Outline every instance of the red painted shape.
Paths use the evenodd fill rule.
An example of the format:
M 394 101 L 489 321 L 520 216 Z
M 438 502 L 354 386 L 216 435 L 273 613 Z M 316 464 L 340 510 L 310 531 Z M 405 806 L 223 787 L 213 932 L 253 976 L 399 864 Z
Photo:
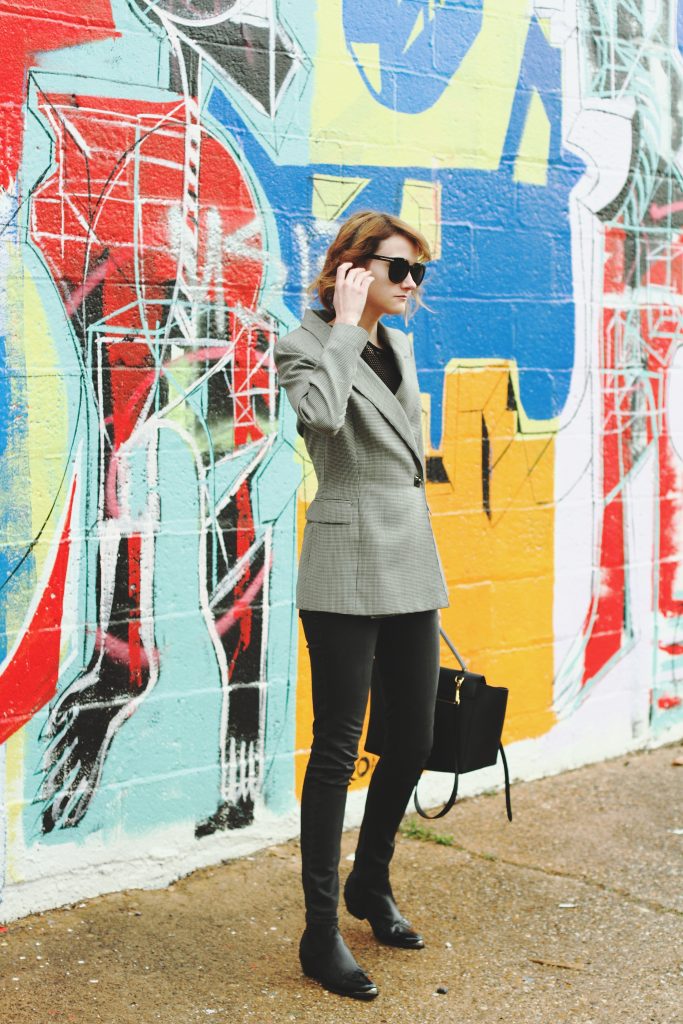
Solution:
M 132 435 L 143 407 L 155 378 L 153 366 L 154 359 L 149 346 L 145 343 L 129 341 L 108 343 L 105 347 L 113 404 L 114 446 L 116 450 Z
M 113 328 L 123 329 L 126 341 L 101 341 L 107 377 L 104 385 L 112 397 L 115 448 L 131 435 L 151 388 L 165 369 L 150 358 L 158 326 L 165 323 L 169 301 L 178 278 L 187 127 L 183 103 L 177 99 L 155 104 L 111 98 L 52 94 L 40 97 L 39 106 L 55 139 L 55 173 L 33 192 L 31 207 L 31 237 L 40 248 L 64 297 L 66 311 L 80 313 L 88 295 L 99 288 L 102 319 Z M 225 413 L 231 412 L 236 447 L 263 436 L 253 411 L 253 391 L 258 390 L 268 402 L 269 365 L 258 345 L 262 337 L 249 316 L 243 325 L 236 310 L 256 311 L 263 277 L 263 229 L 254 198 L 240 166 L 220 140 L 201 128 L 195 295 L 198 281 L 205 300 L 228 308 L 227 327 L 214 346 L 201 346 L 209 366 L 234 342 L 234 355 L 226 373 Z M 198 352 L 189 350 L 179 360 L 168 351 L 167 362 L 198 362 Z
M 236 560 L 240 559 L 246 555 L 255 538 L 255 532 L 249 487 L 246 480 L 241 483 L 235 495 L 235 504 L 237 512 L 236 533 Z M 250 647 L 253 619 L 251 600 L 239 618 L 239 639 L 234 650 L 230 667 L 230 674 L 232 674 L 240 652 Z M 236 584 L 234 592 L 235 607 L 239 606 L 245 595 L 249 592 L 252 567 L 247 564 L 244 574 Z
M 625 613 L 625 555 L 624 512 L 622 494 L 619 490 L 624 461 L 621 456 L 624 445 L 623 429 L 624 422 L 620 405 L 621 379 L 615 368 L 619 365 L 619 346 L 623 323 L 623 316 L 616 310 L 606 309 L 603 316 L 602 421 L 602 489 L 605 502 L 601 526 L 597 582 L 582 631 L 587 635 L 582 680 L 583 685 L 594 677 L 620 649 L 623 636 Z
M 665 302 L 645 306 L 640 313 L 640 334 L 649 382 L 646 392 L 641 378 L 633 375 L 625 311 L 604 309 L 601 331 L 601 377 L 602 421 L 600 430 L 603 508 L 593 595 L 582 629 L 585 645 L 582 683 L 594 677 L 622 647 L 626 626 L 625 564 L 627 557 L 623 485 L 643 442 L 634 430 L 645 430 L 646 443 L 657 444 L 658 486 L 655 529 L 658 543 L 656 573 L 658 604 L 655 610 L 663 621 L 676 621 L 683 617 L 683 602 L 679 595 L 683 522 L 683 465 L 670 436 L 667 412 L 668 382 L 672 358 L 679 344 L 679 311 Z M 656 259 L 649 260 L 641 283 L 643 288 L 679 294 L 683 287 L 683 262 L 678 256 L 683 239 L 679 238 Z M 622 294 L 631 282 L 626 280 L 624 251 L 626 234 L 619 228 L 609 228 L 605 235 L 604 292 Z M 658 646 L 672 657 L 683 654 L 683 644 L 663 641 Z M 665 709 L 676 706 L 677 699 L 665 695 L 658 699 L 658 707 Z M 652 207 L 655 218 L 674 211 L 680 204 L 669 207 Z M 641 410 L 646 401 L 646 414 Z
M 43 706 L 55 696 L 59 670 L 62 620 L 65 586 L 70 550 L 70 530 L 76 483 L 74 478 L 71 490 L 64 526 L 48 581 L 34 614 L 11 658 L 5 665 L 0 675 L 0 744 L 19 729 Z
M 679 643 L 674 643 L 668 644 L 659 642 L 659 649 L 672 656 L 679 656 L 683 654 L 683 644 Z
M 130 654 L 129 666 L 131 687 L 143 687 L 141 628 L 140 592 L 141 576 L 141 535 L 133 535 L 127 538 L 128 550 L 128 590 L 131 601 L 128 622 L 128 646 Z
M 0 102 L 4 123 L 2 131 L 3 145 L 0 149 L 0 187 L 7 190 L 16 176 L 21 158 L 27 76 L 28 69 L 36 63 L 36 54 L 82 44 L 118 35 L 113 22 L 109 0 L 42 0 L 39 4 L 31 0 L 19 4 L 11 3 L 9 11 L 4 3 L 0 12 L 2 27 L 3 49 L 2 73 L 0 77 Z
M 665 695 L 658 698 L 657 703 L 658 707 L 662 710 L 669 710 L 679 706 L 683 703 L 682 699 L 677 696 L 671 696 Z
M 654 406 L 659 412 L 658 421 L 659 499 L 657 505 L 659 521 L 659 577 L 658 600 L 660 613 L 667 619 L 677 619 L 683 616 L 683 602 L 678 595 L 679 586 L 677 582 L 681 569 L 681 538 L 683 519 L 683 465 L 673 445 L 669 430 L 669 419 L 666 413 L 668 381 L 672 360 L 679 343 L 677 310 L 662 306 L 655 317 L 643 318 L 643 336 L 645 340 Z M 658 264 L 654 263 L 649 275 L 657 274 Z

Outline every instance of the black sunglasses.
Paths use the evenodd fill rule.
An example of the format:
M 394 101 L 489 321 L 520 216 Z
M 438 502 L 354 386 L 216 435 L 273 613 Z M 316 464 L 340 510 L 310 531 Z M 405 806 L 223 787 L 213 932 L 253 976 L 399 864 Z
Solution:
M 388 276 L 391 282 L 397 284 L 403 282 L 409 273 L 413 280 L 416 286 L 419 286 L 424 278 L 426 270 L 426 264 L 422 263 L 418 263 L 410 264 L 407 259 L 399 257 L 392 258 L 373 254 L 370 258 L 377 259 L 389 263 Z

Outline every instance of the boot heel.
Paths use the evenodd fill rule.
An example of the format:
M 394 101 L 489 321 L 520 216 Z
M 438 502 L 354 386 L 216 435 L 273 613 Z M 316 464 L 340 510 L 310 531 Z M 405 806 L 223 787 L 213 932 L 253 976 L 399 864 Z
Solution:
M 350 915 L 359 920 L 365 920 L 367 917 L 367 911 L 363 904 L 362 900 L 351 892 L 352 884 L 349 876 L 344 887 L 344 901 L 346 908 Z
M 367 917 L 367 912 L 361 905 L 361 904 L 348 897 L 345 892 L 344 900 L 346 908 L 350 915 L 359 920 L 365 920 Z
M 407 949 L 420 949 L 424 947 L 424 941 L 421 935 L 413 930 L 409 923 L 400 913 L 390 893 L 383 895 L 375 893 L 368 894 L 364 900 L 359 892 L 353 892 L 355 880 L 349 874 L 344 889 L 344 902 L 349 913 L 355 918 L 368 921 L 376 938 L 384 944 Z
M 367 919 L 367 915 L 365 912 L 361 912 L 357 907 L 355 907 L 347 902 L 346 904 L 347 910 L 351 916 L 357 919 L 362 921 Z

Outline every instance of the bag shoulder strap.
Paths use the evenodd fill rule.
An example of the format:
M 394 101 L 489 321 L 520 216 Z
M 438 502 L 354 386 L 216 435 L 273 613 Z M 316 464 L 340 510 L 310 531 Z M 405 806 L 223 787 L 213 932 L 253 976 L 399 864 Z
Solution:
M 414 805 L 419 815 L 424 818 L 430 820 L 434 820 L 445 816 L 455 804 L 457 798 L 459 779 L 459 774 L 455 772 L 453 789 L 442 809 L 434 814 L 428 814 L 424 810 L 419 802 L 416 785 L 414 793 Z M 503 746 L 501 743 L 499 749 L 502 761 L 504 774 L 506 809 L 507 817 L 510 823 L 513 819 L 511 805 L 510 782 L 508 765 Z
M 502 743 L 499 746 L 499 751 L 501 755 L 504 773 L 506 807 L 507 817 L 510 822 L 512 821 L 512 815 L 510 789 L 510 784 L 509 771 L 507 761 Z
M 463 659 L 443 628 L 440 626 L 440 634 L 444 641 L 455 657 L 463 671 L 467 671 L 467 667 Z
M 459 778 L 459 774 L 455 773 L 453 789 L 448 799 L 441 810 L 434 814 L 430 814 L 426 813 L 420 804 L 417 792 L 417 786 L 415 787 L 414 796 L 414 804 L 417 811 L 420 816 L 426 819 L 436 819 L 446 815 L 455 804 L 457 797 Z

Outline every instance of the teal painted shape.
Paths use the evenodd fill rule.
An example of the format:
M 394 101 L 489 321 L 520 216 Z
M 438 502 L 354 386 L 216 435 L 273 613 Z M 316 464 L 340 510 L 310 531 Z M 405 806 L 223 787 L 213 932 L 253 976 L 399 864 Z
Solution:
M 91 832 L 115 826 L 128 835 L 183 822 L 193 822 L 216 811 L 220 789 L 220 733 L 222 690 L 216 653 L 201 608 L 200 579 L 200 514 L 196 463 L 187 443 L 169 426 L 159 432 L 158 457 L 161 520 L 155 542 L 154 625 L 160 668 L 157 684 L 129 719 L 120 726 L 105 762 L 99 788 L 77 831 L 79 839 Z
M 234 487 L 236 481 L 247 469 L 252 463 L 255 449 L 251 446 L 239 449 L 232 455 L 224 457 L 218 460 L 213 467 L 209 467 L 206 471 L 206 482 L 207 492 L 215 506 L 223 503 L 226 497 Z

